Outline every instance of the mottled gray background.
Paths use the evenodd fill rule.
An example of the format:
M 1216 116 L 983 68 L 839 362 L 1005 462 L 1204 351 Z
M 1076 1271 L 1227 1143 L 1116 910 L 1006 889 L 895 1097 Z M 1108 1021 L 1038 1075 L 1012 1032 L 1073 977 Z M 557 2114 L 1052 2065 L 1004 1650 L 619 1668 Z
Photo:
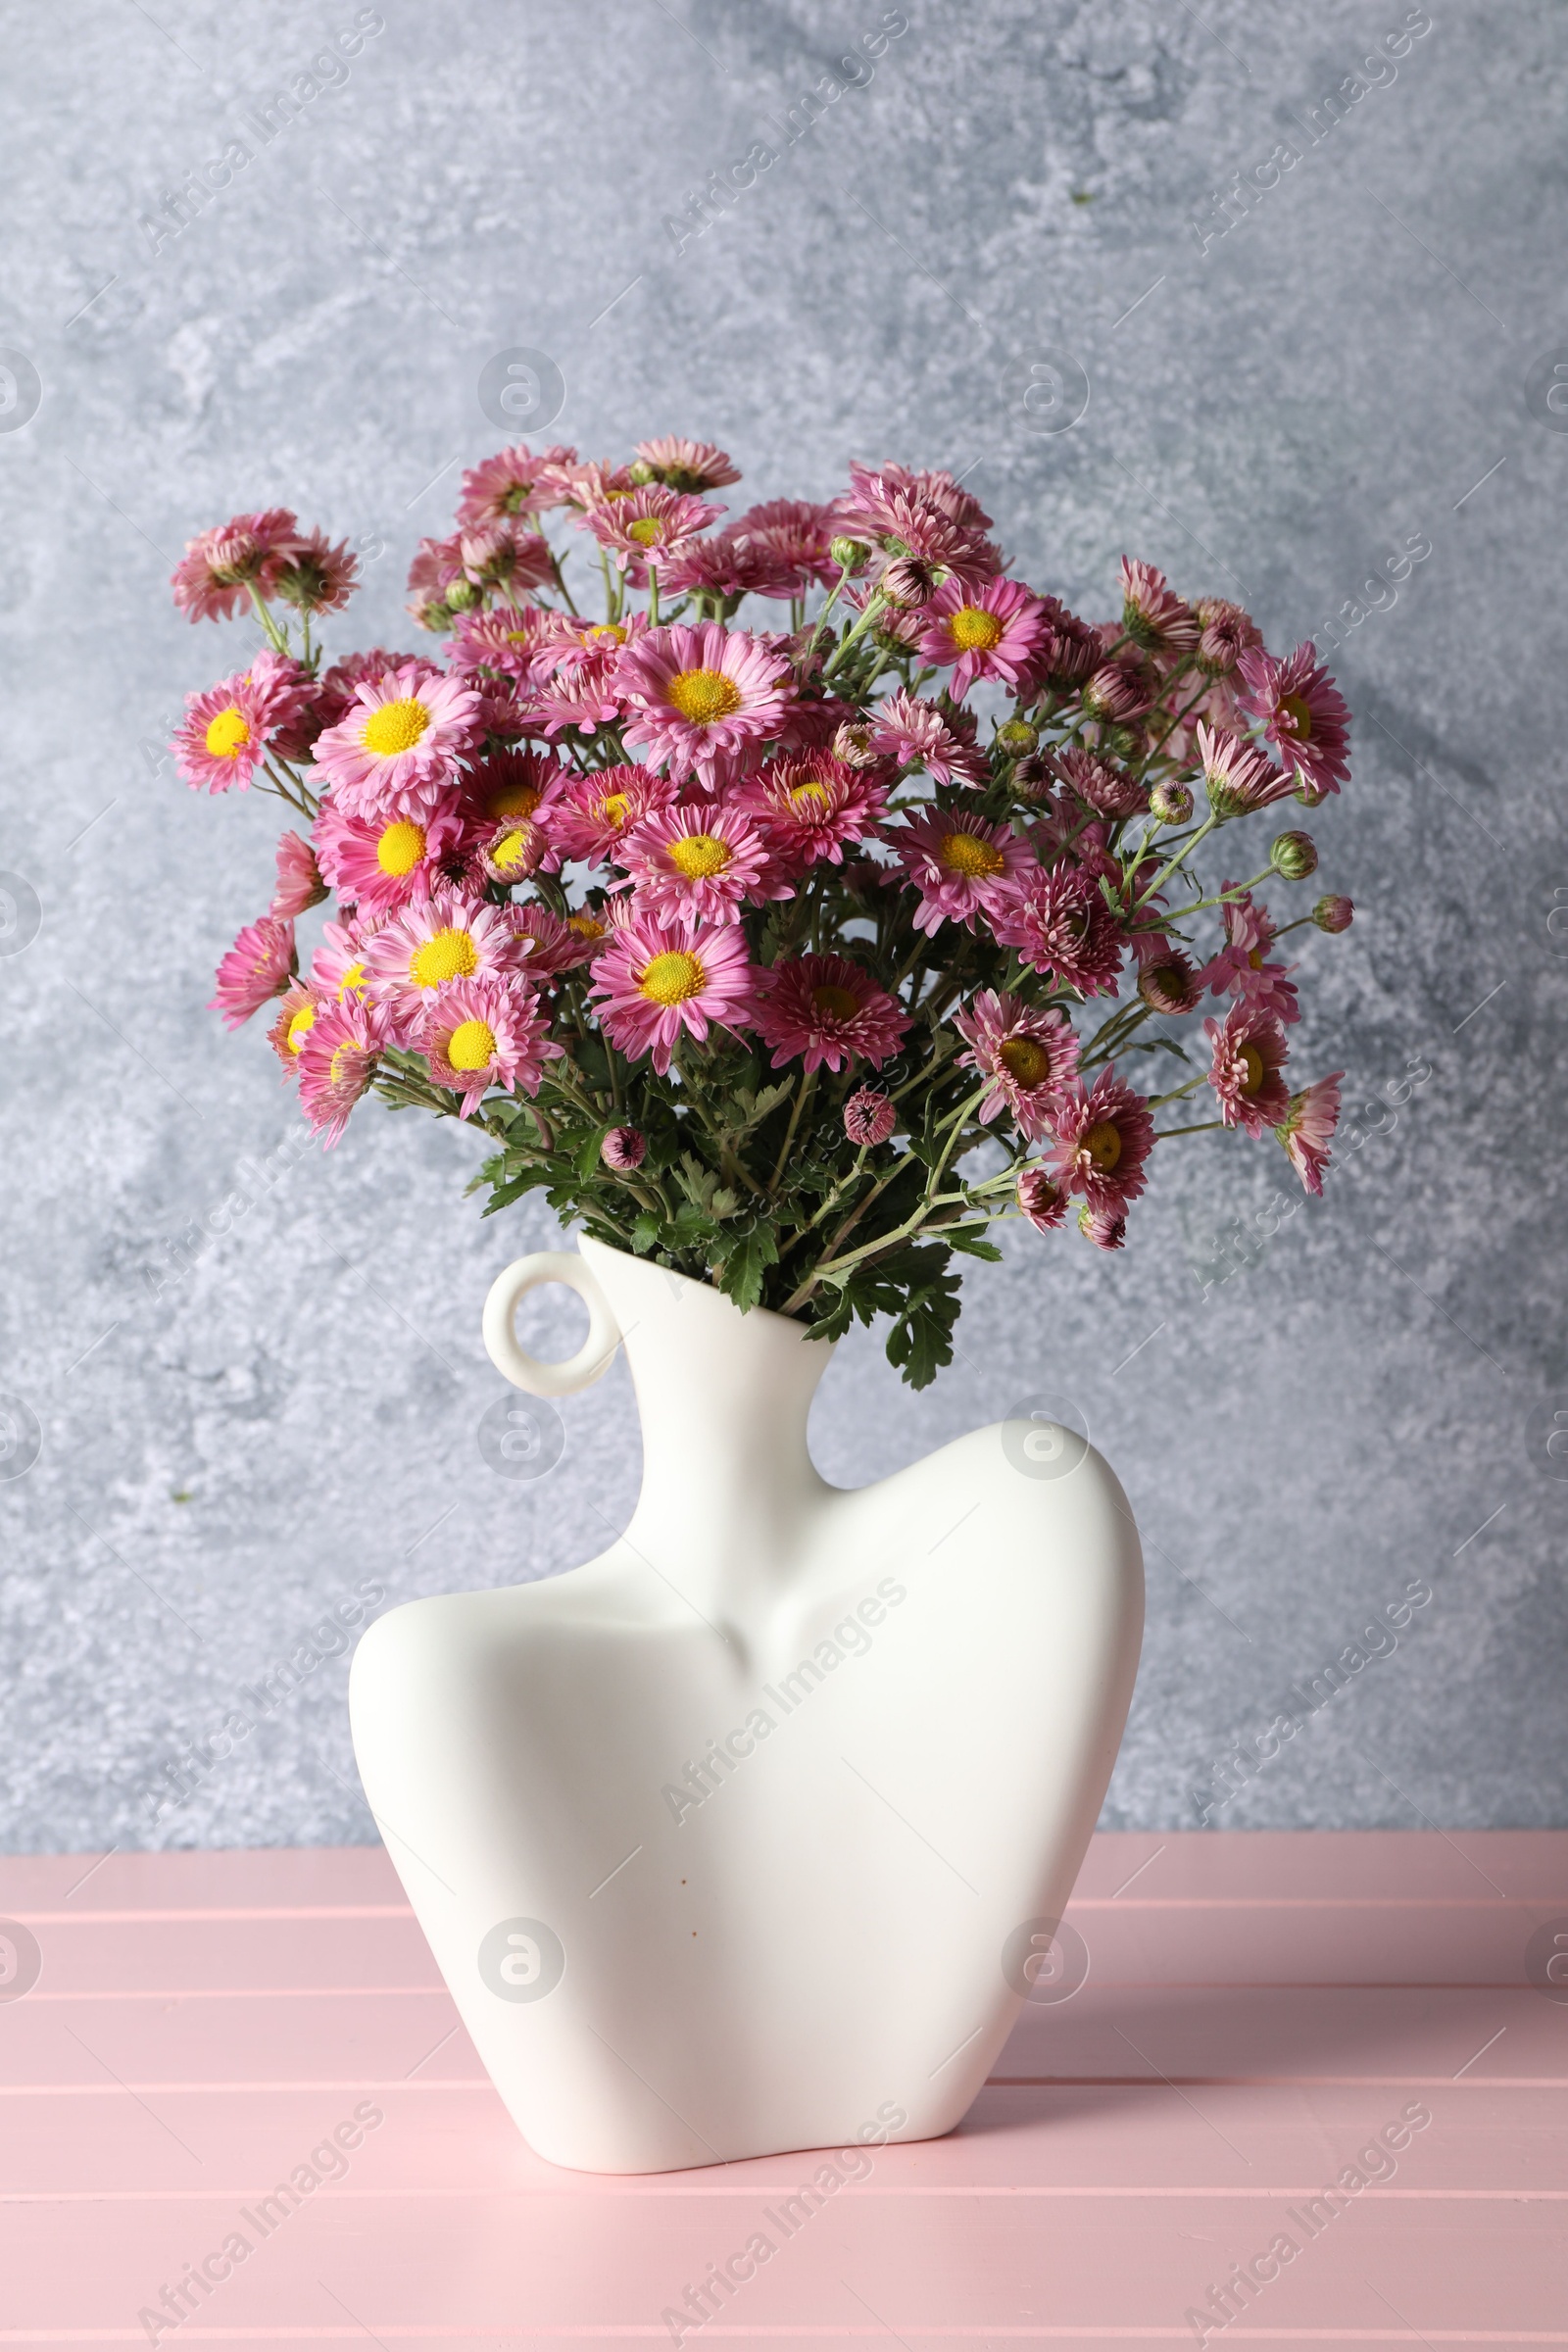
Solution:
M 1301 947 L 1304 1064 L 1345 1067 L 1359 1139 L 1325 1197 L 1269 1232 L 1279 1155 L 1207 1137 L 1166 1155 L 1122 1257 L 1025 1237 L 968 1278 L 959 1362 L 914 1399 L 861 1336 L 832 1365 L 813 1428 L 826 1474 L 862 1482 L 1041 1392 L 1072 1400 L 1122 1474 L 1144 1528 L 1152 1578 L 1147 1655 L 1106 1823 L 1254 1825 L 1537 1825 L 1568 1822 L 1561 1552 L 1568 1498 L 1544 1438 L 1568 1391 L 1562 1325 L 1561 1049 L 1568 862 L 1559 846 L 1567 437 L 1526 399 L 1531 365 L 1568 341 L 1563 141 L 1568 33 L 1552 0 L 1436 2 L 1432 28 L 1315 143 L 1301 121 L 1407 13 L 1388 5 L 907 0 L 908 29 L 730 212 L 678 253 L 663 220 L 883 19 L 877 6 L 639 0 L 425 8 L 385 0 L 385 28 L 227 190 L 156 253 L 142 220 L 357 13 L 354 7 L 91 0 L 69 12 L 8 10 L 1 343 L 31 359 L 42 401 L 3 415 L 4 865 L 33 889 L 3 944 L 6 1277 L 0 1381 L 38 1420 L 40 1456 L 0 1488 L 3 1846 L 15 1849 L 369 1839 L 346 1734 L 343 1659 L 325 1659 L 177 1806 L 146 1793 L 363 1579 L 394 1597 L 555 1572 L 600 1547 L 634 1496 L 638 1439 L 624 1370 L 564 1407 L 565 1457 L 534 1485 L 490 1470 L 475 1428 L 505 1390 L 479 1348 L 478 1309 L 495 1270 L 554 1233 L 539 1209 L 485 1224 L 461 1197 L 473 1140 L 370 1109 L 336 1155 L 300 1154 L 180 1272 L 174 1250 L 294 1128 L 260 1032 L 229 1040 L 205 1006 L 218 955 L 270 894 L 271 805 L 198 801 L 158 752 L 183 692 L 222 672 L 245 638 L 177 619 L 165 583 L 185 537 L 238 508 L 280 502 L 362 541 L 369 589 L 334 642 L 407 642 L 401 577 L 415 536 L 446 527 L 459 469 L 501 442 L 475 396 L 485 359 L 514 345 L 551 354 L 567 387 L 555 432 L 599 455 L 672 428 L 719 438 L 746 467 L 745 496 L 830 492 L 851 456 L 951 466 L 981 495 L 1031 580 L 1103 612 L 1123 548 L 1158 561 L 1186 590 L 1241 595 L 1282 645 L 1339 616 L 1336 666 L 1357 713 L 1354 788 L 1316 820 L 1327 886 L 1355 894 L 1356 930 Z M 1216 1770 L 1415 1576 L 1434 1593 L 1407 1630 L 1226 1803 Z M 1305 152 L 1205 254 L 1189 223 L 1285 139 Z M 1052 434 L 1020 397 L 1034 362 L 1067 353 L 1092 384 L 1086 415 Z M 1358 584 L 1414 533 L 1432 546 L 1392 603 L 1356 621 Z

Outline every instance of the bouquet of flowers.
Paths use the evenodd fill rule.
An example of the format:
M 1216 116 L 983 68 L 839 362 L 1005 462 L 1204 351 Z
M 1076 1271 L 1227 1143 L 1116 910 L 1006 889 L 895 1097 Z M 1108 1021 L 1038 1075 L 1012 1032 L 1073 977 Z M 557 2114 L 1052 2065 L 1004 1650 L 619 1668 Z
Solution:
M 1232 859 L 1208 840 L 1289 798 L 1310 809 L 1348 779 L 1348 709 L 1308 642 L 1281 660 L 1235 603 L 1179 597 L 1153 565 L 1123 558 L 1119 614 L 1094 623 L 1010 575 L 982 507 L 947 472 L 858 466 L 831 503 L 775 498 L 730 519 L 712 495 L 740 478 L 719 448 L 672 436 L 638 444 L 632 464 L 584 463 L 571 448 L 508 448 L 465 475 L 453 536 L 420 543 L 410 573 L 412 619 L 445 648 L 324 655 L 318 629 L 354 593 L 355 558 L 282 510 L 240 515 L 191 542 L 172 585 L 191 620 L 249 613 L 267 641 L 235 675 L 188 699 L 176 761 L 194 787 L 270 790 L 303 820 L 280 838 L 273 900 L 220 962 L 216 1006 L 233 1026 L 271 1006 L 270 1044 L 328 1145 L 367 1094 L 483 1129 L 488 1214 L 534 1189 L 596 1238 L 794 1317 L 824 1339 L 886 1313 L 889 1358 L 918 1387 L 951 1357 L 959 1254 L 999 1256 L 989 1229 L 1007 1216 L 1117 1250 L 1156 1141 L 1219 1126 L 1279 1143 L 1309 1192 L 1320 1192 L 1342 1072 L 1294 1090 L 1286 1070 L 1298 995 L 1276 943 L 1302 924 L 1343 932 L 1353 909 L 1338 895 L 1282 923 L 1255 893 L 1307 880 L 1318 858 L 1305 830 Z M 585 555 L 603 609 L 582 611 L 567 580 L 567 550 Z M 295 924 L 332 899 L 306 956 Z

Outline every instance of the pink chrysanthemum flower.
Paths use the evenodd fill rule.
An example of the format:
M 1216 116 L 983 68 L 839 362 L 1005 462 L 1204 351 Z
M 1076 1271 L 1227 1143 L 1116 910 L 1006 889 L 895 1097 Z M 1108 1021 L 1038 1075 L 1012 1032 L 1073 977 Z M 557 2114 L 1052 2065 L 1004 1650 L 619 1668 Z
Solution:
M 1193 608 L 1200 632 L 1193 657 L 1195 667 L 1217 679 L 1233 670 L 1245 652 L 1263 645 L 1261 633 L 1244 609 L 1222 598 L 1198 599 Z
M 1000 944 L 1013 948 L 1023 962 L 1039 971 L 1052 973 L 1059 985 L 1075 989 L 1085 997 L 1115 992 L 1122 959 L 1122 931 L 1094 879 L 1074 867 L 1058 866 L 1050 870 L 1038 868 L 1027 875 L 1016 898 L 1009 902 L 993 924 Z
M 849 1097 L 844 1108 L 843 1118 L 847 1138 L 861 1149 L 878 1148 L 890 1138 L 897 1124 L 897 1108 L 890 1098 L 874 1089 L 861 1087 Z
M 525 971 L 528 979 L 542 987 L 564 972 L 589 962 L 604 939 L 608 938 L 608 928 L 592 915 L 564 918 L 536 900 L 513 904 L 506 909 L 515 934 L 529 943 Z
M 731 535 L 750 549 L 758 551 L 770 566 L 777 585 L 760 593 L 778 595 L 804 595 L 811 584 L 831 586 L 840 569 L 831 558 L 830 547 L 835 527 L 830 507 L 807 501 L 781 499 L 761 503 L 743 514 L 731 528 Z
M 538 532 L 509 518 L 468 527 L 458 534 L 457 547 L 464 576 L 471 586 L 519 594 L 546 584 L 554 578 L 554 560 L 548 541 Z
M 1341 1070 L 1315 1082 L 1291 1098 L 1287 1116 L 1275 1130 L 1307 1193 L 1316 1197 L 1322 1193 L 1322 1175 L 1332 1156 L 1328 1148 L 1340 1117 L 1340 1083 L 1344 1075 Z
M 222 957 L 216 976 L 217 992 L 207 1008 L 220 1010 L 227 1028 L 238 1028 L 273 997 L 285 993 L 296 970 L 293 923 L 269 913 L 241 930 L 231 948 Z
M 359 564 L 346 540 L 333 544 L 323 531 L 316 528 L 300 536 L 286 562 L 276 570 L 274 594 L 300 612 L 311 613 L 334 612 L 346 607 L 359 581 Z
M 1149 711 L 1158 691 L 1158 680 L 1150 673 L 1141 657 L 1130 657 L 1126 653 L 1097 667 L 1080 691 L 1084 714 L 1102 724 L 1120 725 Z
M 468 679 L 481 672 L 507 677 L 524 684 L 531 682 L 536 658 L 543 649 L 559 616 L 545 607 L 502 605 L 488 610 L 474 610 L 458 614 L 451 654 L 452 673 Z
M 1203 992 L 1192 961 L 1176 941 L 1157 929 L 1147 929 L 1132 935 L 1131 942 L 1138 967 L 1137 988 L 1142 999 L 1155 1012 L 1171 1017 L 1195 1010 Z
M 330 796 L 324 804 L 314 828 L 320 869 L 340 898 L 368 915 L 384 914 L 423 898 L 449 882 L 442 865 L 460 854 L 465 832 L 460 796 L 450 788 L 433 804 L 421 799 L 388 803 L 379 816 L 368 820 L 344 813 Z
M 773 1049 L 773 1068 L 801 1056 L 808 1074 L 824 1064 L 835 1073 L 856 1058 L 876 1067 L 896 1054 L 911 1023 L 910 1016 L 858 964 L 837 955 L 808 955 L 783 961 L 759 975 L 756 1027 L 765 1046 Z
M 491 837 L 505 824 L 533 829 L 540 837 L 538 855 L 529 870 L 559 871 L 563 854 L 555 836 L 553 821 L 570 773 L 549 755 L 517 750 L 497 752 L 472 764 L 463 781 L 463 805 L 471 822 Z
M 523 966 L 528 947 L 516 935 L 504 908 L 444 890 L 388 920 L 366 943 L 365 964 L 369 994 L 385 1007 L 396 1043 L 413 1043 L 440 989 L 460 980 L 501 979 Z
M 916 929 L 933 934 L 945 920 L 960 921 L 973 930 L 976 913 L 984 911 L 995 923 L 1035 864 L 1033 853 L 1005 824 L 992 823 L 966 809 L 932 809 L 886 831 L 883 836 L 899 857 L 921 901 L 913 918 Z
M 1039 1232 L 1046 1233 L 1059 1228 L 1064 1223 L 1068 1197 L 1054 1176 L 1044 1166 L 1037 1162 L 1021 1170 L 1017 1178 L 1016 1197 L 1020 1212 Z
M 367 679 L 376 679 L 412 666 L 422 676 L 441 676 L 438 666 L 417 656 L 374 647 L 363 653 L 350 655 L 327 668 L 317 685 L 313 720 L 321 730 L 338 724 L 354 706 L 358 686 Z
M 291 829 L 281 836 L 275 853 L 276 882 L 270 911 L 275 915 L 291 920 L 325 899 L 329 893 L 310 845 Z
M 1261 721 L 1264 735 L 1277 752 L 1288 773 L 1298 774 L 1307 795 L 1321 799 L 1348 780 L 1348 708 L 1318 659 L 1314 642 L 1305 641 L 1281 662 L 1257 647 L 1243 654 L 1238 663 L 1241 705 Z
M 1197 728 L 1197 751 L 1210 808 L 1222 820 L 1253 811 L 1278 801 L 1295 790 L 1295 770 L 1276 768 L 1261 753 L 1232 734 L 1215 732 L 1200 720 Z
M 556 502 L 586 510 L 607 500 L 630 495 L 638 486 L 628 467 L 573 458 L 569 461 L 549 465 L 541 469 L 540 484 L 556 493 Z
M 703 594 L 732 599 L 753 593 L 780 600 L 795 593 L 792 576 L 764 544 L 742 541 L 733 531 L 685 540 L 658 568 L 662 591 L 669 596 Z
M 434 1084 L 461 1094 L 460 1118 L 468 1118 L 491 1088 L 536 1095 L 548 1060 L 563 1056 L 564 1049 L 550 1039 L 533 991 L 518 981 L 503 979 L 460 979 L 441 989 L 425 1015 L 417 1037 Z
M 1283 1025 L 1275 1015 L 1244 1004 L 1233 1005 L 1221 1021 L 1206 1019 L 1203 1026 L 1212 1050 L 1207 1080 L 1216 1097 L 1224 1125 L 1238 1127 L 1254 1139 L 1285 1121 L 1290 1105 L 1290 1092 L 1282 1073 L 1289 1053 Z
M 540 511 L 562 503 L 554 481 L 540 479 L 556 468 L 576 463 L 576 450 L 559 444 L 535 456 L 523 442 L 503 450 L 463 475 L 457 518 L 461 525 L 473 526 Z
M 542 679 L 535 690 L 534 705 L 541 731 L 551 737 L 569 729 L 588 735 L 622 718 L 628 706 L 619 681 L 619 660 L 612 654 L 591 655 L 552 677 Z
M 1035 1142 L 1047 1131 L 1054 1098 L 1077 1072 L 1080 1046 L 1070 1023 L 1059 1010 L 1033 1010 L 1011 994 L 980 991 L 953 1023 L 969 1049 L 958 1057 L 958 1067 L 970 1067 L 991 1081 L 990 1090 L 978 1108 L 981 1121 L 990 1122 L 1009 1110 L 1022 1135 Z
M 1162 654 L 1186 656 L 1199 641 L 1199 622 L 1192 609 L 1170 589 L 1165 575 L 1157 567 L 1123 555 L 1120 565 L 1123 630 L 1137 645 Z
M 1150 804 L 1148 788 L 1114 763 L 1079 748 L 1071 748 L 1056 754 L 1052 763 L 1055 773 L 1091 810 L 1112 822 L 1144 812 Z
M 792 896 L 789 886 L 770 879 L 770 855 L 765 836 L 741 808 L 701 802 L 665 809 L 642 820 L 619 844 L 614 858 L 628 873 L 639 906 L 665 922 L 679 917 L 715 922 L 738 921 L 743 902 Z
M 600 864 L 614 858 L 625 836 L 649 815 L 668 808 L 675 800 L 676 788 L 670 780 L 642 764 L 622 763 L 570 779 L 552 812 L 551 829 L 567 857 L 589 864 Z
M 755 636 L 709 622 L 695 628 L 677 626 L 656 630 L 620 654 L 615 678 L 635 713 L 625 728 L 626 743 L 646 747 L 651 762 L 667 762 L 672 773 L 693 773 L 710 783 L 740 755 L 777 730 L 791 693 L 789 662 Z
M 544 614 L 544 625 L 533 659 L 533 673 L 537 682 L 594 663 L 612 663 L 621 650 L 649 632 L 645 614 L 628 611 L 619 621 L 595 620 L 553 611 Z
M 340 810 L 369 820 L 404 801 L 416 798 L 433 807 L 459 771 L 460 758 L 471 748 L 477 723 L 478 697 L 461 680 L 421 671 L 424 665 L 412 663 L 377 680 L 363 679 L 356 687 L 356 703 L 342 721 L 319 737 L 315 748 L 315 763 L 331 788 Z
M 985 511 L 946 473 L 912 473 L 900 466 L 886 464 L 878 472 L 852 463 L 852 489 L 834 503 L 834 530 L 866 539 L 891 551 L 980 578 L 1001 569 L 996 551 L 985 537 Z
M 709 526 L 722 509 L 712 507 L 704 499 L 656 484 L 647 484 L 625 497 L 590 509 L 577 527 L 590 530 L 598 543 L 612 553 L 619 568 L 628 574 L 634 587 L 646 586 L 650 563 L 660 568 Z
M 1293 968 L 1266 960 L 1277 932 L 1266 908 L 1255 905 L 1250 889 L 1226 900 L 1221 910 L 1226 942 L 1215 957 L 1197 974 L 1198 983 L 1217 996 L 1229 992 L 1248 1004 L 1272 1013 L 1287 1025 L 1300 1017 L 1297 992 L 1288 975 Z M 1236 885 L 1225 881 L 1221 894 L 1232 892 Z
M 273 595 L 278 572 L 301 543 L 297 518 L 292 512 L 280 509 L 237 515 L 191 540 L 172 576 L 173 603 L 192 620 L 225 618 L 249 604 L 252 585 L 264 600 Z
M 186 695 L 186 717 L 172 740 L 178 773 L 195 789 L 205 785 L 212 793 L 246 788 L 270 748 L 284 749 L 280 741 L 297 718 L 305 690 L 297 665 L 273 655 L 258 656 L 248 671 L 229 678 L 204 693 Z
M 1020 584 L 1000 574 L 983 580 L 950 579 L 923 608 L 919 651 L 924 662 L 954 669 L 951 691 L 956 700 L 963 700 L 976 680 L 999 678 L 1017 691 L 1044 640 L 1047 627 L 1039 600 Z
M 290 1079 L 297 1074 L 298 1057 L 321 1008 L 322 1002 L 307 983 L 296 979 L 278 1002 L 277 1014 L 268 1034 L 268 1041 Z
M 310 984 L 313 992 L 324 1000 L 339 1004 L 367 1001 L 366 957 L 368 940 L 380 926 L 379 921 L 355 919 L 352 923 L 326 922 L 311 965 Z
M 1057 1101 L 1054 1120 L 1055 1144 L 1050 1155 L 1067 1192 L 1083 1195 L 1092 1210 L 1118 1213 L 1146 1188 L 1145 1164 L 1155 1139 L 1147 1100 L 1105 1070 L 1102 1070 L 1088 1089 L 1077 1079 Z
M 650 1054 L 655 1072 L 663 1075 L 683 1030 L 700 1042 L 707 1040 L 710 1022 L 732 1030 L 750 1025 L 754 977 L 741 925 L 667 924 L 632 913 L 597 958 L 592 994 L 601 1006 L 601 1022 L 612 1045 L 633 1059 Z
M 339 1143 L 352 1109 L 370 1085 L 388 1040 L 384 1019 L 377 1008 L 353 998 L 321 1007 L 303 1040 L 299 1055 L 300 1106 L 327 1150 Z
M 1095 1246 L 1106 1251 L 1123 1249 L 1127 1221 L 1124 1213 L 1108 1208 L 1095 1208 L 1086 1202 L 1079 1209 L 1077 1221 L 1080 1233 Z
M 872 772 L 854 768 L 827 751 L 772 760 L 737 789 L 738 803 L 760 818 L 770 842 L 791 871 L 800 872 L 820 860 L 841 864 L 845 846 L 873 835 L 886 808 L 886 788 Z
M 643 1164 L 647 1152 L 647 1138 L 639 1129 L 631 1126 L 620 1126 L 610 1130 L 602 1140 L 600 1155 L 604 1164 L 614 1173 L 632 1173 Z
M 935 704 L 916 698 L 902 688 L 874 708 L 871 748 L 876 755 L 895 760 L 902 766 L 923 767 L 938 784 L 976 786 L 986 781 L 988 771 L 985 757 L 963 742 Z
M 690 493 L 738 483 L 742 476 L 727 454 L 712 443 L 667 434 L 636 444 L 635 457 L 672 490 Z

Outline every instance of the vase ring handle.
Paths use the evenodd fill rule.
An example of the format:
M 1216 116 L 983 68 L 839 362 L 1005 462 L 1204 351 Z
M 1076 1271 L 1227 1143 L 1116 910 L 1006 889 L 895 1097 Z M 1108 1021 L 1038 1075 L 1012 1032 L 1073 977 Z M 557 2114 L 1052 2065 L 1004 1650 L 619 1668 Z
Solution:
M 482 1322 L 483 1342 L 493 1364 L 512 1384 L 536 1396 L 557 1397 L 583 1390 L 604 1375 L 622 1337 L 605 1293 L 584 1260 L 576 1252 L 545 1251 L 531 1254 L 514 1262 L 496 1278 L 486 1298 Z M 574 1290 L 588 1307 L 591 1325 L 583 1345 L 573 1356 L 557 1361 L 539 1360 L 518 1346 L 514 1327 L 514 1307 L 534 1288 L 557 1281 Z

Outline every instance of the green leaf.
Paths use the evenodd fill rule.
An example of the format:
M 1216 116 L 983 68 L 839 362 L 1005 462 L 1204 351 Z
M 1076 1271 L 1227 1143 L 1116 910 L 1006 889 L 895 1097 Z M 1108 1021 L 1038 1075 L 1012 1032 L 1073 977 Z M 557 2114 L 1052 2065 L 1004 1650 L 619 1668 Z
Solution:
M 727 1249 L 720 1267 L 718 1288 L 745 1311 L 760 1304 L 766 1269 L 777 1262 L 778 1252 L 776 1237 L 770 1224 L 759 1223 L 753 1230 L 736 1238 Z
M 945 1227 L 942 1233 L 943 1242 L 949 1247 L 971 1256 L 993 1262 L 1001 1262 L 1004 1254 L 1001 1249 L 988 1238 L 987 1224 L 964 1227 Z

